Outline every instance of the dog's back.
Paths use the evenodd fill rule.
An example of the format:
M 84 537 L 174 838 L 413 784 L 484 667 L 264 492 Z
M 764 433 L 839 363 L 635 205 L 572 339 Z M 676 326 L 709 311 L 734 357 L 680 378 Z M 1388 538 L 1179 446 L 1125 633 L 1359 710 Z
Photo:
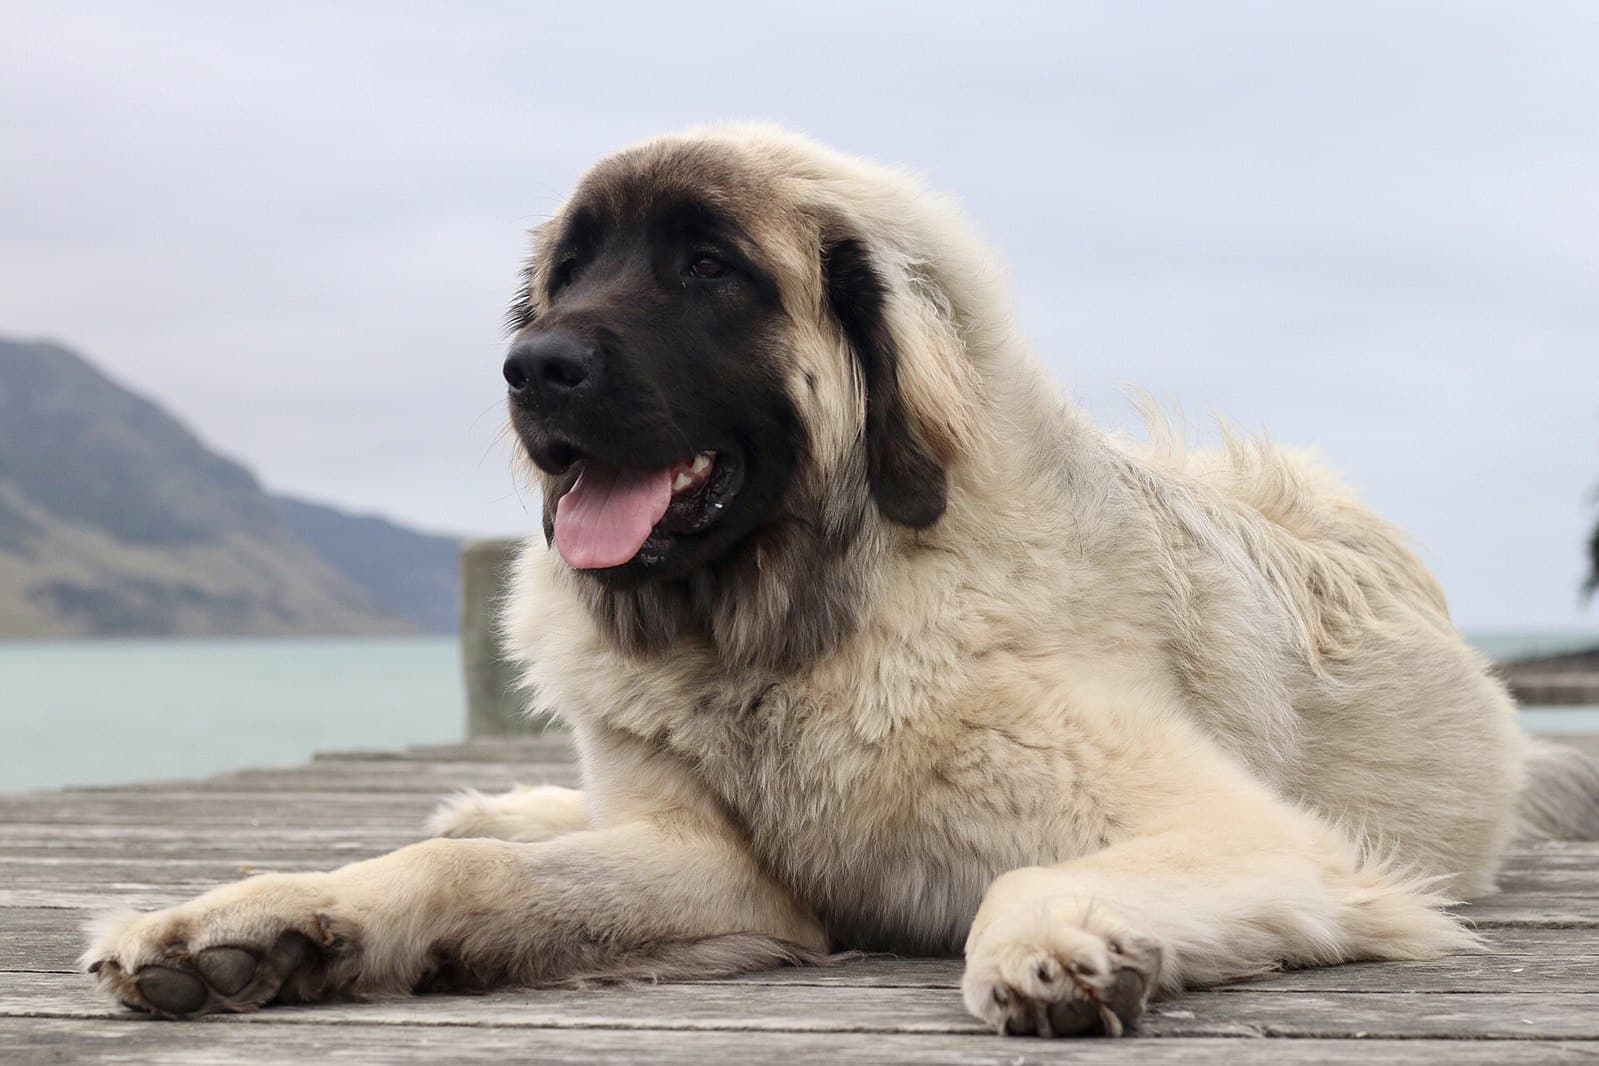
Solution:
M 1489 891 L 1498 853 L 1513 835 L 1591 838 L 1599 834 L 1599 765 L 1569 747 L 1528 739 L 1519 729 L 1515 705 L 1485 659 L 1467 645 L 1453 626 L 1442 589 L 1400 532 L 1369 509 L 1313 456 L 1229 434 L 1219 450 L 1188 451 L 1164 422 L 1151 418 L 1153 445 L 1138 450 L 1138 458 L 1201 502 L 1205 529 L 1265 578 L 1295 621 L 1293 668 L 1286 671 L 1293 710 L 1293 754 L 1280 764 L 1298 771 L 1280 783 L 1285 791 L 1349 826 L 1375 851 L 1399 854 L 1428 874 L 1459 875 L 1453 890 L 1468 896 Z M 1214 658 L 1215 642 L 1202 654 Z

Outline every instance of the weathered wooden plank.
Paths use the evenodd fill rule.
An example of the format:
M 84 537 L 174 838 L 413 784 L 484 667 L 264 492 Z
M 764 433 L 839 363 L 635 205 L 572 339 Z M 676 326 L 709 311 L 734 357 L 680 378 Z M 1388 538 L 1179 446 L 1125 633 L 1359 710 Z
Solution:
M 0 908 L 0 970 L 28 970 L 72 973 L 77 970 L 76 960 L 84 945 L 83 927 L 94 911 L 34 908 Z
M 13 887 L 36 886 L 83 886 L 115 880 L 134 880 L 148 885 L 210 883 L 219 883 L 238 879 L 257 872 L 328 869 L 351 860 L 343 856 L 331 861 L 326 854 L 302 853 L 291 856 L 271 855 L 255 859 L 197 859 L 185 857 L 75 858 L 19 858 L 0 856 L 0 883 Z
M 572 990 L 511 991 L 471 997 L 435 996 L 302 1008 L 275 1008 L 245 1018 L 273 1024 L 482 1024 L 540 1028 L 748 1029 L 773 1031 L 977 1033 L 985 1030 L 961 1008 L 958 994 L 951 989 L 859 988 L 777 986 L 728 982 L 699 984 L 667 984 Z M 84 975 L 0 971 L 0 1016 L 83 1018 L 115 1017 L 122 1012 L 104 1000 Z
M 1599 702 L 1599 676 L 1592 671 L 1570 670 L 1558 671 L 1529 668 L 1508 672 L 1507 685 L 1518 703 L 1531 706 L 1585 706 Z
M 1599 858 L 1599 841 L 1545 841 L 1534 844 L 1524 844 L 1507 849 L 1505 857 L 1508 864 L 1535 859 L 1547 860 L 1567 856 L 1590 862 Z
M 442 795 L 468 788 L 494 793 L 520 785 L 556 783 L 571 785 L 577 781 L 577 771 L 570 763 L 488 763 L 356 762 L 338 761 L 313 764 L 302 768 L 244 770 L 208 778 L 106 788 L 74 789 L 58 795 L 121 793 L 148 796 L 177 792 L 277 792 L 405 793 Z
M 1522 882 L 1526 879 L 1549 875 L 1560 876 L 1566 885 L 1591 885 L 1599 881 L 1599 845 L 1592 842 L 1562 842 L 1538 849 L 1520 848 L 1508 852 L 1499 871 L 1498 882 L 1503 890 L 1515 890 L 1526 887 Z
M 17 908 L 33 908 L 87 910 L 127 907 L 135 909 L 153 909 L 177 904 L 203 890 L 202 886 L 148 886 L 130 882 L 113 882 L 94 890 L 65 891 L 40 888 L 7 888 L 0 885 L 0 909 Z
M 486 738 L 448 745 L 418 745 L 399 751 L 377 750 L 347 750 L 316 753 L 312 762 L 331 760 L 351 761 L 355 760 L 392 762 L 473 761 L 501 762 L 510 761 L 537 762 L 565 762 L 575 760 L 575 751 L 570 734 L 557 728 L 535 736 Z
M 1347 992 L 1472 993 L 1530 994 L 1548 992 L 1599 993 L 1599 954 L 1579 955 L 1501 955 L 1455 956 L 1425 962 L 1369 963 L 1278 973 L 1228 986 L 1217 991 L 1282 992 L 1330 991 Z M 740 977 L 739 981 L 762 984 L 855 987 L 959 988 L 963 964 L 960 959 L 898 959 L 873 958 L 822 968 L 788 968 Z M 1589 940 L 1590 951 L 1599 952 L 1598 938 Z
M 604 989 L 518 991 L 471 997 L 429 996 L 369 1003 L 274 1009 L 242 1018 L 275 1025 L 320 1024 L 486 1025 L 542 1028 L 699 1029 L 831 1032 L 974 1033 L 983 1030 L 963 1009 L 956 989 L 830 987 L 727 982 L 711 984 L 663 984 Z M 1142 1030 L 1154 1036 L 1254 1036 L 1599 1040 L 1599 993 L 1453 994 L 1228 991 L 1195 993 L 1154 1005 Z M 115 1014 L 80 975 L 0 972 L 0 1016 L 105 1017 Z
M 361 850 L 396 847 L 421 837 L 418 826 L 377 826 L 373 827 L 285 825 L 273 823 L 258 825 L 179 825 L 159 823 L 124 825 L 54 825 L 35 823 L 0 823 L 0 849 L 27 849 L 39 854 L 106 853 L 108 847 L 145 854 L 185 853 L 190 848 L 196 854 L 218 851 L 233 852 L 242 849 L 271 849 L 316 848 Z
M 1386 992 L 1382 993 L 1308 992 L 1290 993 L 1240 990 L 1193 993 L 1153 1006 L 1145 1029 L 1154 1035 L 1244 1035 L 1286 1037 L 1436 1038 L 1526 1040 L 1553 1038 L 1592 1038 L 1599 1034 L 1599 993 L 1474 994 Z
M 1283 972 L 1232 985 L 1218 991 L 1454 993 L 1599 993 L 1599 956 L 1533 956 L 1499 955 L 1495 956 L 1458 956 L 1422 962 L 1358 963 L 1341 966 Z
M 355 794 L 335 792 L 273 793 L 167 793 L 147 794 L 120 792 L 40 794 L 0 799 L 0 821 L 44 825 L 83 825 L 251 826 L 273 824 L 289 827 L 343 825 L 351 830 L 402 825 L 420 825 L 438 802 L 433 794 Z
M 180 785 L 153 792 L 135 790 L 75 791 L 0 796 L 0 817 L 8 821 L 53 822 L 72 819 L 114 817 L 125 810 L 144 818 L 165 813 L 171 823 L 208 808 L 230 812 L 255 813 L 254 808 L 272 805 L 287 810 L 303 805 L 319 809 L 337 809 L 353 818 L 365 812 L 379 813 L 392 807 L 426 807 L 437 795 L 430 792 L 425 796 L 395 795 L 367 795 L 334 787 L 320 790 L 304 789 L 297 795 L 286 795 L 280 790 L 223 792 L 192 790 Z
M 1488 952 L 1496 954 L 1578 955 L 1599 955 L 1599 932 L 1593 929 L 1575 929 L 1523 926 L 1519 927 L 1488 927 L 1480 930 L 1485 939 Z
M 410 1027 L 400 1032 L 385 1026 L 303 1025 L 294 1028 L 224 1021 L 172 1025 L 28 1018 L 0 1020 L 0 1043 L 20 1060 L 118 1064 L 215 1062 L 299 1066 L 309 1062 L 375 1062 L 412 1063 L 533 1061 L 559 1066 L 633 1066 L 644 1061 L 667 1066 L 702 1066 L 706 1063 L 806 1062 L 890 1066 L 913 1062 L 969 1066 L 1023 1066 L 1068 1063 L 1078 1066 L 1252 1066 L 1289 1060 L 1333 1066 L 1386 1066 L 1424 1062 L 1485 1066 L 1581 1062 L 1599 1054 L 1599 1045 L 1583 1042 L 1550 1042 L 1515 1046 L 1457 1041 L 1307 1040 L 1292 1043 L 1249 1039 L 1089 1040 L 1046 1041 L 981 1035 L 904 1035 L 871 1033 L 813 1033 L 548 1030 L 496 1027 Z
M 150 880 L 145 879 L 142 871 L 123 872 L 98 879 L 81 880 L 65 879 L 10 883 L 0 882 L 0 911 L 9 908 L 88 908 L 114 906 L 162 906 L 194 896 L 225 883 L 240 880 L 255 873 L 268 872 L 269 867 L 261 864 L 241 864 L 237 871 L 222 877 L 186 878 L 180 874 L 160 876 Z M 297 864 L 294 869 L 332 869 L 336 864 Z
M 302 850 L 294 853 L 279 852 L 255 858 L 168 856 L 111 857 L 108 853 L 73 857 L 51 856 L 14 857 L 0 852 L 0 882 L 15 885 L 71 883 L 88 883 L 111 878 L 126 878 L 132 876 L 149 883 L 233 880 L 260 871 L 330 869 L 328 853 L 316 850 Z M 334 865 L 349 861 L 349 857 L 341 855 L 333 860 Z
M 1533 866 L 1523 865 L 1504 871 L 1498 879 L 1499 888 L 1505 893 L 1525 893 L 1576 896 L 1599 896 L 1599 870 L 1550 863 Z
M 1563 896 L 1537 893 L 1501 894 L 1488 900 L 1462 906 L 1455 911 L 1466 920 L 1483 928 L 1505 925 L 1527 925 L 1551 927 L 1588 928 L 1599 927 L 1599 898 Z

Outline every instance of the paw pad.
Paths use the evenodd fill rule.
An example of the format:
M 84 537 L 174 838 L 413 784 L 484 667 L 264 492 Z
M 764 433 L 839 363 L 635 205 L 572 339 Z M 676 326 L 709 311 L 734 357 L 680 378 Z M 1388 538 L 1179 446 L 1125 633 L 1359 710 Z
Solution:
M 206 1013 L 247 1011 L 274 1002 L 296 1002 L 312 998 L 327 988 L 329 954 L 319 950 L 308 937 L 292 930 L 283 932 L 269 946 L 259 950 L 236 945 L 216 945 L 191 955 L 168 952 L 159 960 L 127 973 L 115 959 L 98 960 L 87 967 L 124 1006 L 166 1017 L 187 1017 Z
M 233 996 L 243 990 L 254 975 L 257 965 L 256 957 L 246 950 L 236 947 L 219 946 L 206 949 L 195 957 L 195 966 L 201 976 L 215 990 L 225 996 Z
M 156 1010 L 164 1014 L 181 1015 L 193 1014 L 201 1010 L 209 1000 L 209 993 L 204 982 L 194 975 L 165 965 L 151 965 L 140 970 L 135 978 L 135 984 L 141 996 Z

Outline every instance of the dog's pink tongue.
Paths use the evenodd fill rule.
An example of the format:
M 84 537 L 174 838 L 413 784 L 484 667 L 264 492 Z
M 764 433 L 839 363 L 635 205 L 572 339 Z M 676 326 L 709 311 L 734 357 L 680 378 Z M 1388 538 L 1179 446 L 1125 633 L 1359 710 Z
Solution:
M 575 569 L 606 568 L 621 565 L 635 556 L 671 502 L 672 469 L 638 470 L 614 467 L 588 459 L 574 486 L 559 500 L 554 526 L 555 544 L 563 559 Z

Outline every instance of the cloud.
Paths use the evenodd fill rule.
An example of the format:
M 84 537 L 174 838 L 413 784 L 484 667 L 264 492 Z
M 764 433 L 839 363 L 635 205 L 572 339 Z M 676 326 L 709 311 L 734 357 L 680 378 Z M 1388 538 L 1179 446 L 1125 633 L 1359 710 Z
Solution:
M 856 151 L 908 165 L 959 196 L 1010 263 L 1024 323 L 1041 355 L 1102 422 L 1129 423 L 1121 386 L 1135 383 L 1199 419 L 1215 412 L 1320 450 L 1394 520 L 1417 532 L 1469 625 L 1573 622 L 1587 487 L 1599 477 L 1599 211 L 1596 207 L 1599 13 L 1592 5 L 920 4 L 915 15 L 863 4 L 740 5 L 736 13 L 654 5 L 314 5 L 11 5 L 0 53 L 0 119 L 9 135 L 0 170 L 0 330 L 55 336 L 84 347 L 119 377 L 170 404 L 217 446 L 252 463 L 271 485 L 390 513 L 428 527 L 497 532 L 533 530 L 537 506 L 514 493 L 499 430 L 500 315 L 529 228 L 597 155 L 649 133 L 729 116 L 772 118 Z

